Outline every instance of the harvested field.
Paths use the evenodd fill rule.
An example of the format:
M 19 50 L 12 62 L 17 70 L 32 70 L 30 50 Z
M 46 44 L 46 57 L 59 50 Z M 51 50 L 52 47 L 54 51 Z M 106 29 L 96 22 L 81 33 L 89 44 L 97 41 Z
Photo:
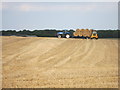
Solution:
M 116 39 L 111 39 L 85 40 L 70 38 L 71 39 L 60 38 L 62 39 L 54 38 L 30 37 L 19 37 L 11 36 L 9 37 L 2 37 L 2 52 L 3 74 L 2 87 L 5 88 L 49 88 L 47 87 L 54 88 L 118 88 L 118 40 Z

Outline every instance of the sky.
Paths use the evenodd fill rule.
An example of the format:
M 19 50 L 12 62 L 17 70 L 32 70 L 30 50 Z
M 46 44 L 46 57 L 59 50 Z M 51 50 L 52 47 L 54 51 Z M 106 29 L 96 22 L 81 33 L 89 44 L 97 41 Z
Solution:
M 78 29 L 76 28 L 84 29 L 88 28 L 89 29 L 103 30 L 108 29 L 118 29 L 118 3 L 116 2 L 3 2 L 2 4 L 2 8 L 0 8 L 1 11 L 2 9 L 2 28 L 0 28 L 0 29 L 5 30 L 20 30 L 27 29 L 31 30 L 50 29 L 61 29 L 59 30 L 66 29 Z

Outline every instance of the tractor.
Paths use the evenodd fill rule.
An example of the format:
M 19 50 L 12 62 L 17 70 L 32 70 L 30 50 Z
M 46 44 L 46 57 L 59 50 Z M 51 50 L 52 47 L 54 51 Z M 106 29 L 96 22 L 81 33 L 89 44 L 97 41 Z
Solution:
M 70 32 L 68 30 L 64 30 L 60 32 L 57 32 L 57 37 L 60 38 L 70 38 Z

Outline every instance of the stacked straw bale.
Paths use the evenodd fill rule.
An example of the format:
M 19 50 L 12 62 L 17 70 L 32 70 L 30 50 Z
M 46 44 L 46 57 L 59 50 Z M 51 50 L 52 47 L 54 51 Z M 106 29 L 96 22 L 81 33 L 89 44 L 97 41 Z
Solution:
M 90 31 L 90 35 L 92 35 L 93 30 L 91 28 Z
M 75 36 L 79 36 L 80 30 L 81 29 L 76 29 L 76 31 L 72 34 Z
M 90 33 L 89 29 L 85 29 L 83 35 L 85 37 L 90 37 Z
M 79 35 L 79 36 L 83 36 L 84 32 L 84 29 L 81 29 Z
M 76 31 L 72 34 L 75 36 L 81 36 L 79 37 L 83 36 L 86 37 L 90 37 L 93 31 L 92 29 L 88 30 L 90 29 L 76 29 Z

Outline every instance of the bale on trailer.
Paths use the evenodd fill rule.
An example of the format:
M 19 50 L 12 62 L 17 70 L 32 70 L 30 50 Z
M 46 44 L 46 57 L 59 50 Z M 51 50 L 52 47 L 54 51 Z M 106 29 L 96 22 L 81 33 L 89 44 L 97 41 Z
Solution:
M 79 28 L 79 32 L 77 31 L 79 34 L 79 36 L 90 37 L 90 33 L 89 29 L 82 29 L 80 30 Z
M 80 38 L 82 35 L 83 37 L 84 29 L 81 29 L 79 34 Z
M 92 35 L 93 29 L 90 29 L 90 35 Z
M 81 29 L 76 29 L 76 31 L 72 34 L 75 36 L 79 36 L 80 30 Z
M 84 37 L 90 37 L 90 30 L 89 29 L 85 29 L 84 32 Z

